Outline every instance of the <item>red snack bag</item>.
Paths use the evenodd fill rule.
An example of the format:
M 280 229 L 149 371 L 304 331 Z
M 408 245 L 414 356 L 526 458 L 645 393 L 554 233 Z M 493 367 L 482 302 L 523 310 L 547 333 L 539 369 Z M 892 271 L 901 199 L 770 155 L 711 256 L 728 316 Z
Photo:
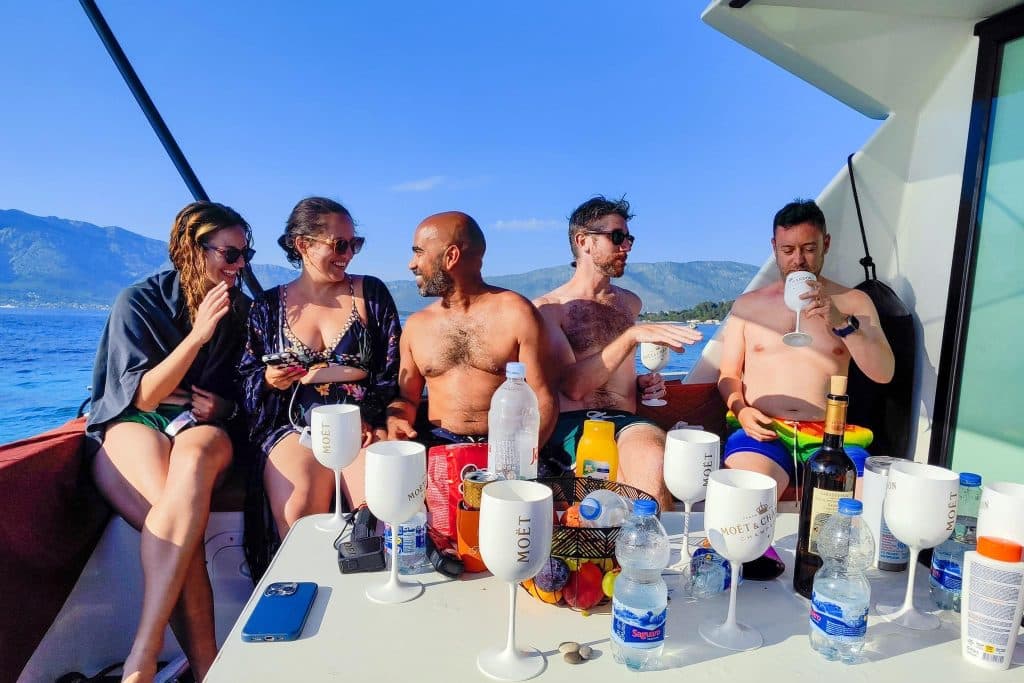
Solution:
M 427 459 L 427 482 L 426 501 L 432 528 L 449 538 L 453 544 L 457 541 L 456 516 L 457 507 L 462 498 L 462 479 L 466 473 L 479 469 L 485 469 L 487 464 L 487 444 L 475 443 L 437 445 L 429 449 Z

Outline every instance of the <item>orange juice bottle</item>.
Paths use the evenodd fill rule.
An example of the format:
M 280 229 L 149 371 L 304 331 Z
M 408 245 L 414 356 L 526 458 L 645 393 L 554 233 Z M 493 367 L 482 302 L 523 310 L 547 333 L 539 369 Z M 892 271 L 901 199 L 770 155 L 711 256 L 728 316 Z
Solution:
M 618 465 L 618 453 L 615 438 L 615 424 L 609 420 L 584 420 L 583 432 L 577 448 L 575 470 L 576 476 L 615 481 Z

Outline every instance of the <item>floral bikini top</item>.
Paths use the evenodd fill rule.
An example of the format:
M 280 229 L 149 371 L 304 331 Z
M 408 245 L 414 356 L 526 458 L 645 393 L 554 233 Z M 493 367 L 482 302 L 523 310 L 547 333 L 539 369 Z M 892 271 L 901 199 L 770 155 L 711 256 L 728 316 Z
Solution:
M 362 328 L 361 322 L 356 305 L 354 284 L 351 277 L 347 277 L 352 305 L 351 310 L 345 325 L 338 333 L 332 341 L 319 351 L 315 351 L 305 344 L 293 331 L 288 321 L 287 310 L 287 285 L 281 285 L 280 305 L 281 309 L 280 313 L 282 340 L 281 348 L 289 348 L 294 349 L 315 360 L 324 363 L 334 362 L 355 367 L 363 367 L 364 363 L 359 352 L 360 345 L 356 339 L 354 353 L 347 353 L 341 350 L 342 342 L 347 334 L 353 327 Z M 357 338 L 362 330 L 357 328 Z

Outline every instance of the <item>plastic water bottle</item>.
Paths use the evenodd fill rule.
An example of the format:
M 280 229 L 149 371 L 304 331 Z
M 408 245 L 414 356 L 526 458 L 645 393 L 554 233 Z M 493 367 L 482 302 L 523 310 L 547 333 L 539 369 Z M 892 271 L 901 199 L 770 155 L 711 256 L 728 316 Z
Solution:
M 728 559 L 709 548 L 699 547 L 694 551 L 690 561 L 690 588 L 692 597 L 699 599 L 709 598 L 719 593 L 729 591 L 731 584 L 731 565 Z M 741 566 L 739 583 L 743 584 L 742 570 Z
M 854 663 L 858 661 L 865 642 L 870 595 L 870 585 L 863 572 L 873 563 L 875 543 L 870 531 L 862 517 L 862 501 L 850 498 L 839 500 L 838 512 L 828 517 L 818 537 L 817 548 L 824 565 L 816 572 L 813 583 L 809 625 L 810 646 L 829 660 L 841 659 L 844 663 Z
M 506 366 L 506 380 L 493 394 L 488 415 L 488 468 L 506 479 L 533 479 L 537 478 L 539 429 L 540 421 L 538 402 L 535 394 L 525 381 L 525 364 L 518 362 L 509 362 Z
M 424 512 L 420 511 L 409 520 L 398 525 L 398 572 L 403 575 L 423 573 L 434 569 L 426 557 L 426 516 Z M 390 559 L 393 535 L 391 524 L 386 524 L 384 538 L 387 555 Z
M 656 503 L 650 500 L 636 500 L 632 513 L 622 526 L 616 541 L 616 557 L 622 569 L 615 583 L 612 608 L 611 647 L 615 661 L 623 663 L 631 670 L 643 670 L 657 664 L 664 646 L 665 629 L 667 618 L 667 587 L 661 575 L 669 560 L 669 540 L 664 528 L 655 515 Z
M 960 482 L 956 521 L 953 535 L 933 550 L 929 581 L 929 591 L 933 601 L 939 608 L 960 613 L 962 573 L 965 552 L 976 549 L 976 538 L 977 520 L 980 504 L 982 477 L 976 474 L 966 472 L 960 474 Z
M 631 501 L 609 489 L 599 489 L 590 493 L 581 501 L 579 510 L 581 525 L 587 527 L 620 527 L 633 509 Z

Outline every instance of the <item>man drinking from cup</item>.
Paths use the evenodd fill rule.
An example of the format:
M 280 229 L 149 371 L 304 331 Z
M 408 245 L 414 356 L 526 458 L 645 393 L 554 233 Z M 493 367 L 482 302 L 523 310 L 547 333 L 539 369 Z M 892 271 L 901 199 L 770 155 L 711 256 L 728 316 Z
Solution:
M 878 383 L 889 383 L 894 373 L 894 355 L 879 325 L 876 309 L 867 295 L 821 276 L 830 241 L 823 213 L 815 202 L 798 200 L 785 205 L 775 216 L 771 243 L 782 280 L 742 295 L 736 300 L 723 329 L 719 390 L 729 409 L 729 424 L 737 428 L 723 446 L 723 466 L 754 471 L 775 477 L 780 496 L 796 475 L 796 461 L 804 462 L 822 443 L 809 435 L 824 418 L 826 386 L 831 375 L 847 375 L 851 357 L 867 377 Z M 802 270 L 816 277 L 801 284 L 807 289 L 800 297 L 807 302 L 801 313 L 801 331 L 811 337 L 807 346 L 790 346 L 782 338 L 795 327 L 796 315 L 785 302 L 784 291 L 786 277 Z M 871 441 L 870 430 L 847 429 L 846 451 L 855 459 Z

